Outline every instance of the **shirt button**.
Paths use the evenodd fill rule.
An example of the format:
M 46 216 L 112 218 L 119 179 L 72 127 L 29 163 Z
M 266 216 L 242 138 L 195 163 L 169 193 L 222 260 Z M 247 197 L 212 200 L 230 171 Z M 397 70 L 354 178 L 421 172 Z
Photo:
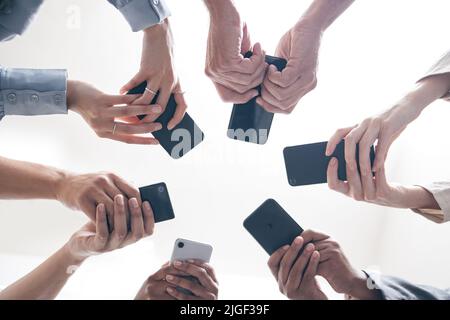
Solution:
M 152 1 L 155 6 L 159 5 L 159 0 L 154 0 Z
M 8 94 L 7 98 L 8 100 L 11 104 L 15 104 L 17 100 L 17 98 L 16 94 L 12 93 Z
M 38 103 L 39 101 L 39 96 L 36 94 L 32 94 L 31 97 L 31 101 L 35 103 Z
M 63 100 L 61 95 L 58 94 L 54 96 L 54 101 L 56 104 L 60 104 L 62 101 Z

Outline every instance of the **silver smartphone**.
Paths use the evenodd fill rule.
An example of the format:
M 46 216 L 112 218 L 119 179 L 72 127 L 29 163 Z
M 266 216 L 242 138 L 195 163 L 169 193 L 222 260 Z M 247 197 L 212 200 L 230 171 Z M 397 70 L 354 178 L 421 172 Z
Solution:
M 185 239 L 177 239 L 175 242 L 171 259 L 172 263 L 176 261 L 185 261 L 190 259 L 203 261 L 209 263 L 211 258 L 213 249 L 211 245 L 189 240 Z M 183 288 L 177 287 L 177 290 L 185 294 L 190 295 L 194 294 L 190 291 Z M 183 277 L 193 282 L 200 283 L 195 277 L 191 276 L 187 276 Z

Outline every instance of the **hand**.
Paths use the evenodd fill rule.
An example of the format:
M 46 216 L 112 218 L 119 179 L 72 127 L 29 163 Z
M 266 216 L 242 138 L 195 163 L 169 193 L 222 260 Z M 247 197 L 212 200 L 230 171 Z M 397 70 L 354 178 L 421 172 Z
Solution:
M 218 282 L 216 278 L 214 270 L 209 264 L 198 261 L 182 262 L 177 261 L 172 265 L 167 263 L 156 273 L 147 279 L 136 297 L 139 300 L 216 300 L 218 296 Z M 191 291 L 194 295 L 187 295 L 177 290 L 178 287 Z M 184 278 L 189 276 L 195 277 L 197 282 Z
M 135 117 L 138 115 L 159 115 L 162 109 L 156 105 L 129 105 L 138 97 L 134 95 L 107 95 L 90 85 L 82 82 L 74 81 L 68 81 L 67 90 L 67 101 L 69 109 L 81 115 L 88 124 L 100 138 L 105 138 L 131 144 L 158 144 L 157 140 L 149 137 L 138 136 L 140 134 L 151 133 L 161 129 L 161 125 L 157 123 L 149 123 L 145 120 L 134 123 L 128 123 L 121 121 L 117 121 L 122 118 Z
M 318 62 L 318 57 L 322 34 L 321 30 L 311 26 L 311 24 L 300 21 L 281 38 L 276 52 L 276 56 L 286 59 L 288 63 L 283 71 L 279 72 L 275 66 L 270 66 L 263 82 L 261 97 L 257 98 L 257 103 L 269 112 L 276 113 L 284 113 L 288 114 L 292 112 L 302 97 L 315 88 L 317 83 L 317 78 L 316 78 Z
M 96 174 L 74 175 L 66 174 L 59 183 L 57 190 L 57 199 L 62 203 L 71 209 L 83 211 L 91 220 L 95 221 L 97 205 L 101 203 L 105 206 L 107 215 L 110 222 L 114 219 L 114 200 L 117 195 L 122 195 L 128 199 L 136 198 L 140 206 L 141 200 L 139 191 L 121 178 L 111 173 L 98 173 Z M 126 210 L 126 214 L 129 215 L 128 210 Z
M 81 230 L 74 234 L 66 245 L 71 255 L 77 259 L 83 260 L 90 256 L 112 251 L 127 246 L 136 242 L 143 238 L 153 234 L 154 226 L 154 219 L 152 210 L 148 202 L 143 203 L 142 210 L 136 198 L 130 199 L 127 203 L 122 195 L 119 195 L 114 198 L 114 220 L 111 233 L 108 229 L 108 221 L 104 204 L 98 204 L 96 211 L 96 224 L 91 222 L 85 225 Z M 130 226 L 127 225 L 127 207 L 130 207 Z
M 267 66 L 265 62 L 265 55 L 259 43 L 252 46 L 247 26 L 241 20 L 238 12 L 231 1 L 221 1 L 205 0 L 210 12 L 210 26 L 207 47 L 207 53 L 205 71 L 206 75 L 212 80 L 222 100 L 226 102 L 237 103 L 245 103 L 260 94 L 256 89 L 262 82 L 264 78 Z M 253 54 L 251 58 L 244 58 L 244 54 L 253 49 Z
M 168 18 L 160 24 L 147 28 L 144 32 L 141 66 L 139 72 L 126 84 L 121 89 L 121 93 L 127 92 L 145 81 L 147 82 L 147 89 L 142 96 L 135 101 L 134 104 L 141 105 L 149 105 L 153 100 L 156 94 L 159 90 L 159 95 L 157 100 L 157 104 L 162 107 L 163 113 L 173 92 L 177 104 L 177 108 L 173 117 L 168 124 L 168 129 L 171 130 L 182 121 L 186 111 L 187 106 L 176 71 L 174 61 L 173 43 L 174 42 Z M 145 121 L 152 122 L 158 118 L 160 114 L 146 116 Z
M 359 299 L 379 299 L 378 291 L 369 289 L 367 278 L 364 272 L 355 269 L 350 263 L 338 243 L 330 238 L 314 242 L 316 249 L 320 254 L 320 261 L 317 274 L 325 278 L 336 292 L 346 294 Z M 316 233 L 310 230 L 309 232 Z
M 297 237 L 293 242 L 291 246 L 285 246 L 276 251 L 269 259 L 268 264 L 271 271 L 278 283 L 280 291 L 290 299 L 301 300 L 324 300 L 328 298 L 322 291 L 315 277 L 317 274 L 319 263 L 321 256 L 312 243 L 307 244 L 302 237 Z

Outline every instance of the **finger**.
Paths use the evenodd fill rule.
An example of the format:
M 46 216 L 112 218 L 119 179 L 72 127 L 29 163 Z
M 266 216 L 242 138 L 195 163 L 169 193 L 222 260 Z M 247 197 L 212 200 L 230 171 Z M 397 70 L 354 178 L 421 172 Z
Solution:
M 206 270 L 215 283 L 219 283 L 218 282 L 214 268 L 208 263 L 199 260 L 195 260 L 188 260 L 189 263 L 196 265 Z
M 267 264 L 271 272 L 277 281 L 278 281 L 278 275 L 279 271 L 280 263 L 290 246 L 289 245 L 285 245 L 273 253 L 270 257 Z
M 105 103 L 112 106 L 127 105 L 132 103 L 137 99 L 138 95 L 107 95 L 103 98 L 105 99 Z
M 136 198 L 132 198 L 128 201 L 128 205 L 130 209 L 131 213 L 131 234 L 132 238 L 135 242 L 138 241 L 144 237 L 145 233 L 143 217 L 143 215 L 140 204 Z
M 117 141 L 122 142 L 127 144 L 146 145 L 159 145 L 159 141 L 154 138 L 140 136 L 132 135 L 121 135 L 109 133 L 105 133 L 102 137 L 108 139 Z
M 259 94 L 258 90 L 254 89 L 248 91 L 243 94 L 241 94 L 233 90 L 228 88 L 220 83 L 214 82 L 214 84 L 221 98 L 224 102 L 238 104 L 244 104 L 248 102 L 259 95 Z
M 260 97 L 258 97 L 256 101 L 258 105 L 268 112 L 272 113 L 276 113 L 287 114 L 289 113 L 285 110 L 279 108 L 269 103 Z
M 143 211 L 144 225 L 145 235 L 148 236 L 153 234 L 155 221 L 153 211 L 149 202 L 148 201 L 144 201 L 143 205 Z
M 128 199 L 135 198 L 137 199 L 139 204 L 143 203 L 142 202 L 139 190 L 137 189 L 121 177 L 112 174 L 112 178 L 116 186 L 126 195 Z
M 178 300 L 196 300 L 196 297 L 182 293 L 174 288 L 170 287 L 167 288 L 167 293 L 173 297 Z
M 388 152 L 393 142 L 393 141 L 392 137 L 386 137 L 382 134 L 378 139 L 378 141 L 376 147 L 376 153 L 373 167 L 373 171 L 376 172 L 382 168 L 383 167 L 387 157 Z
M 317 251 L 313 251 L 311 255 L 305 272 L 303 278 L 305 283 L 309 283 L 314 280 L 318 272 L 319 263 L 321 258 L 321 254 Z
M 143 92 L 142 96 L 134 101 L 134 104 L 148 105 L 153 103 L 155 96 L 159 91 L 160 85 L 160 79 L 150 79 L 152 80 L 147 80 L 147 84 L 146 89 L 148 89 Z M 160 105 L 163 110 L 165 109 L 165 105 L 162 105 L 158 103 L 156 104 Z
M 234 83 L 234 84 L 243 86 L 249 90 L 257 87 L 263 83 L 265 76 L 265 72 L 267 68 L 268 64 L 264 63 L 265 64 L 260 64 L 254 74 L 248 74 L 236 72 L 232 71 L 233 72 L 226 72 L 221 74 L 221 78 L 226 81 L 230 83 Z
M 162 87 L 160 90 L 159 95 L 157 100 L 157 104 L 161 106 L 164 112 L 167 106 L 172 93 L 171 90 L 172 88 L 169 86 L 165 87 Z
M 159 123 L 149 123 L 129 124 L 125 123 L 115 122 L 115 131 L 114 133 L 118 135 L 126 135 L 143 134 L 150 133 L 158 131 L 162 129 L 162 125 Z
M 364 135 L 361 140 L 359 146 L 359 165 L 360 169 L 362 186 L 363 190 L 364 200 L 369 201 L 374 200 L 376 196 L 375 184 L 372 171 L 372 166 L 370 156 L 371 147 L 375 141 L 378 135 L 378 128 L 369 128 Z
M 165 282 L 165 277 L 169 274 L 171 274 L 177 276 L 188 276 L 187 274 L 180 271 L 176 269 L 171 265 L 170 266 L 170 262 L 168 262 L 162 266 L 161 269 L 151 276 L 150 277 L 158 281 L 162 281 L 163 279 Z
M 168 126 L 167 126 L 169 130 L 173 130 L 183 119 L 185 115 L 187 108 L 187 104 L 184 97 L 184 93 L 180 91 L 182 90 L 178 88 L 177 90 L 180 90 L 176 93 L 174 93 L 174 98 L 177 105 L 173 118 L 169 121 Z
M 338 173 L 338 168 L 339 166 L 338 159 L 333 157 L 330 161 L 327 170 L 327 182 L 330 189 L 344 194 L 347 195 L 349 191 L 349 187 L 347 182 L 339 180 Z
M 282 288 L 283 287 L 285 286 L 290 272 L 293 265 L 302 248 L 303 248 L 304 241 L 302 237 L 297 237 L 293 242 L 292 244 L 284 256 L 280 264 L 279 274 L 278 281 Z
M 305 248 L 305 249 L 295 262 L 294 265 L 290 271 L 286 287 L 286 291 L 290 290 L 294 291 L 299 288 L 307 266 L 311 256 L 314 251 L 315 247 L 314 245 L 310 243 Z
M 175 286 L 177 286 L 190 291 L 196 296 L 202 298 L 207 299 L 208 295 L 208 293 L 207 289 L 198 284 L 193 282 L 193 281 L 183 278 L 170 275 L 166 276 L 166 281 L 171 284 Z
M 389 185 L 388 184 L 384 167 L 381 167 L 375 174 L 375 184 L 377 189 L 387 189 L 385 188 Z
M 175 261 L 174 264 L 175 268 L 197 278 L 201 285 L 211 292 L 216 290 L 217 286 L 213 280 L 205 269 L 194 264 L 179 261 Z
M 144 74 L 138 73 L 133 77 L 133 78 L 120 89 L 120 93 L 123 94 L 138 86 L 143 82 L 145 81 L 145 77 Z
M 357 145 L 366 131 L 366 128 L 365 124 L 361 124 L 350 132 L 344 139 L 345 141 L 345 155 L 346 165 L 352 169 L 356 170 L 358 166 L 357 165 L 356 158 L 357 160 L 356 149 Z
M 232 67 L 232 71 L 233 71 L 246 74 L 253 74 L 257 71 L 261 64 L 265 64 L 265 55 L 263 51 L 262 50 L 260 43 L 256 43 L 253 48 L 253 53 L 251 57 L 249 58 L 244 58 L 237 64 Z
M 96 215 L 96 232 L 94 240 L 95 245 L 94 247 L 94 251 L 99 251 L 105 248 L 106 245 L 108 241 L 109 236 L 108 225 L 105 207 L 104 204 L 100 204 L 97 206 Z
M 114 229 L 112 237 L 114 241 L 113 243 L 114 247 L 117 247 L 125 240 L 128 233 L 127 219 L 127 215 L 128 211 L 125 203 L 125 199 L 123 195 L 119 195 L 114 198 Z
M 299 79 L 301 75 L 295 62 L 289 60 L 284 70 L 280 72 L 273 69 L 268 71 L 267 78 L 268 80 L 278 86 L 284 88 L 288 87 L 292 85 Z
M 105 192 L 101 191 L 99 193 L 93 196 L 95 200 L 97 207 L 101 202 L 105 207 L 106 212 L 109 228 L 111 232 L 114 228 L 114 203 L 113 198 L 110 198 Z
M 107 110 L 111 118 L 119 118 L 134 117 L 131 119 L 135 119 L 135 117 L 142 115 L 160 115 L 162 108 L 158 105 L 136 105 L 132 105 L 112 107 Z
M 334 152 L 337 145 L 357 126 L 352 126 L 354 127 L 350 127 L 337 130 L 330 139 L 327 144 L 326 151 L 326 156 L 331 156 Z
M 326 240 L 330 238 L 329 236 L 321 232 L 313 230 L 306 230 L 302 232 L 301 237 L 303 238 L 304 242 L 304 244 L 307 244 L 311 242 L 315 243 L 316 242 Z

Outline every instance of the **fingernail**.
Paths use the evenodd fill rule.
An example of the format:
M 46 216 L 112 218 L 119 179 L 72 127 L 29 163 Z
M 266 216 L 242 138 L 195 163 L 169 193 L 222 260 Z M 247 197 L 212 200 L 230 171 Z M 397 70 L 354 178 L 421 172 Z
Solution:
M 155 127 L 156 132 L 157 130 L 161 130 L 162 128 L 162 124 L 161 123 L 157 123 L 156 122 Z
M 175 260 L 174 265 L 180 267 L 182 264 L 182 262 L 178 261 L 176 261 Z
M 314 245 L 310 243 L 310 245 L 309 243 L 306 249 L 309 251 L 313 251 L 315 248 L 315 246 Z
M 167 281 L 173 281 L 174 279 L 174 277 L 170 275 L 167 275 L 166 278 Z
M 152 108 L 152 112 L 156 114 L 158 114 L 162 112 L 162 108 L 159 106 L 155 106 Z
M 302 242 L 302 239 L 300 237 L 296 237 L 298 238 L 295 238 L 294 243 L 298 245 Z
M 151 209 L 150 205 L 148 201 L 146 201 L 143 203 L 144 209 L 149 210 Z
M 188 262 L 189 263 L 193 264 L 194 263 L 196 262 L 192 259 L 189 259 Z
M 289 245 L 286 245 L 281 248 L 284 250 L 288 250 L 289 249 Z
M 102 212 L 102 214 L 105 213 L 105 205 L 102 203 L 100 203 L 98 208 L 101 214 Z
M 170 287 L 168 287 L 167 290 L 169 293 L 173 293 L 175 291 Z
M 172 130 L 174 127 L 174 125 L 172 124 L 168 124 L 168 128 L 167 126 L 168 130 Z
M 117 199 L 117 203 L 122 206 L 124 205 L 124 197 L 122 195 L 118 195 L 116 198 Z
M 332 158 L 331 162 L 333 163 L 331 163 L 332 165 L 333 166 L 337 165 L 338 162 L 336 158 Z
M 136 198 L 132 198 L 131 200 L 130 198 L 130 206 L 135 209 L 137 209 L 139 206 L 139 204 Z

